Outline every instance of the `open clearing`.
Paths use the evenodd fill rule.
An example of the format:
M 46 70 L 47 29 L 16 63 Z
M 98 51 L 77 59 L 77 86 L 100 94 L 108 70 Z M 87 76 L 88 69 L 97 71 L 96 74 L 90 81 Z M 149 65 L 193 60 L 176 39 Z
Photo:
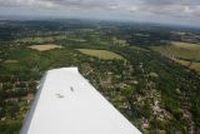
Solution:
M 101 59 L 106 60 L 112 60 L 116 59 L 121 60 L 125 60 L 125 58 L 120 55 L 117 54 L 113 52 L 106 50 L 102 50 L 88 49 L 76 49 L 83 54 L 87 55 Z
M 198 72 L 200 72 L 200 62 L 192 62 L 184 60 L 177 59 L 173 59 L 174 61 L 180 64 L 189 68 Z
M 169 58 L 180 64 L 188 67 L 189 68 L 197 71 L 200 72 L 200 45 L 190 43 L 180 42 L 171 42 L 171 45 L 159 46 L 152 47 L 150 48 Z
M 18 63 L 18 61 L 16 60 L 7 60 L 3 62 L 6 64 L 11 64 Z
M 178 42 L 172 42 L 170 45 L 160 46 L 151 47 L 153 50 L 158 52 L 168 57 L 174 57 L 183 59 L 192 60 L 196 60 L 200 61 L 200 45 L 190 43 Z
M 52 44 L 47 44 L 43 45 L 34 45 L 27 47 L 29 48 L 40 51 L 45 51 L 54 49 L 58 48 L 62 48 L 63 47 L 58 45 Z

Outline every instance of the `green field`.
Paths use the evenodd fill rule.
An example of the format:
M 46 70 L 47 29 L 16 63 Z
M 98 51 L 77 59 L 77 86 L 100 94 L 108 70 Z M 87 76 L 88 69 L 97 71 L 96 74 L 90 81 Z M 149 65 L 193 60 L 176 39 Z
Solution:
M 152 47 L 153 50 L 160 52 L 160 53 L 169 57 L 170 56 L 171 58 L 171 56 L 184 59 L 191 60 L 200 60 L 200 45 L 188 43 L 180 42 L 173 42 L 169 45 L 161 46 Z
M 189 67 L 189 68 L 197 71 L 200 72 L 200 45 L 190 43 L 180 42 L 171 42 L 171 44 L 163 46 L 157 46 L 151 47 L 151 49 L 169 58 L 182 65 Z
M 65 67 L 77 67 L 82 75 L 118 110 L 135 126 L 144 134 L 164 133 L 168 134 L 175 133 L 187 134 L 188 133 L 199 133 L 195 130 L 200 130 L 200 74 L 189 69 L 200 70 L 200 47 L 196 44 L 184 43 L 181 36 L 179 42 L 173 42 L 166 44 L 165 40 L 169 40 L 169 37 L 177 38 L 177 35 L 173 35 L 168 27 L 161 30 L 157 27 L 145 25 L 140 26 L 115 23 L 102 23 L 80 22 L 76 20 L 71 21 L 67 20 L 65 21 L 51 22 L 45 21 L 18 22 L 13 23 L 9 21 L 8 24 L 0 26 L 0 102 L 0 134 L 17 134 L 21 128 L 24 118 L 32 103 L 31 102 L 37 92 L 37 86 L 47 70 Z M 194 34 L 192 30 L 185 40 L 193 39 Z M 200 30 L 198 35 L 200 36 Z
M 88 49 L 76 49 L 83 54 L 98 58 L 104 60 L 115 60 L 113 59 L 121 60 L 125 60 L 123 56 L 122 58 L 122 56 L 110 51 L 106 50 L 102 50 Z

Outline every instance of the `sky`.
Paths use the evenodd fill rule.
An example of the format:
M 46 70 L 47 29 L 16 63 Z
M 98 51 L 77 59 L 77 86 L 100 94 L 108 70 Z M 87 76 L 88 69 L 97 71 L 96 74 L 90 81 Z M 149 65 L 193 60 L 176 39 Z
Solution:
M 128 21 L 134 21 L 151 22 L 171 24 L 185 25 L 198 26 L 200 27 L 200 0 L 0 0 L 0 16 L 19 16 L 36 17 L 71 18 L 87 18 L 115 20 Z

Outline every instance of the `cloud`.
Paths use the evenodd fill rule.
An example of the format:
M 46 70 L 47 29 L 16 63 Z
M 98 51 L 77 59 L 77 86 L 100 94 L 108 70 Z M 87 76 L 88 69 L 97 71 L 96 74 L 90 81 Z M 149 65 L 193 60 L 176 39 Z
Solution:
M 173 5 L 183 5 L 181 4 L 186 5 L 199 5 L 200 3 L 200 1 L 198 0 L 140 0 L 144 2 L 143 3 L 147 5 L 151 5 L 156 6 L 157 5 L 158 6 L 162 5 L 166 6 Z
M 13 7 L 31 7 L 46 8 L 50 8 L 55 6 L 56 5 L 51 2 L 52 1 L 37 0 L 0 0 L 0 7 L 5 7 L 3 8 L 8 7 L 6 8 Z
M 38 11 L 42 14 L 42 10 L 46 13 L 51 12 L 52 15 L 56 15 L 58 13 L 62 15 L 69 14 L 76 16 L 86 15 L 97 17 L 102 17 L 106 16 L 111 18 L 115 17 L 123 19 L 125 18 L 129 19 L 133 19 L 138 18 L 147 21 L 153 18 L 156 22 L 163 21 L 169 21 L 168 18 L 175 22 L 178 20 L 183 21 L 182 19 L 178 19 L 177 17 L 184 18 L 184 16 L 187 21 L 191 18 L 191 22 L 187 22 L 192 24 L 195 19 L 196 22 L 200 22 L 200 0 L 186 0 L 188 1 L 182 0 L 0 0 L 0 13 L 2 8 L 5 10 L 3 13 L 11 8 L 17 8 L 19 15 L 22 11 L 26 10 L 31 13 L 31 10 Z

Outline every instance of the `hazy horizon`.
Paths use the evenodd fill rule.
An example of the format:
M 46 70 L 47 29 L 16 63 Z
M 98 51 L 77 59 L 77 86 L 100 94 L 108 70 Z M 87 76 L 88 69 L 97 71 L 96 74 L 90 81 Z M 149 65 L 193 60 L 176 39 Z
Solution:
M 187 1 L 179 0 L 175 1 L 171 0 L 162 0 L 164 1 L 156 0 L 126 0 L 122 1 L 118 0 L 100 0 L 102 1 L 94 0 L 11 0 L 3 1 L 5 0 L 0 0 L 0 16 L 7 17 L 16 16 L 20 17 L 37 18 L 77 18 L 111 20 L 125 21 L 144 22 L 178 25 L 191 26 L 200 27 L 200 1 L 196 0 Z

